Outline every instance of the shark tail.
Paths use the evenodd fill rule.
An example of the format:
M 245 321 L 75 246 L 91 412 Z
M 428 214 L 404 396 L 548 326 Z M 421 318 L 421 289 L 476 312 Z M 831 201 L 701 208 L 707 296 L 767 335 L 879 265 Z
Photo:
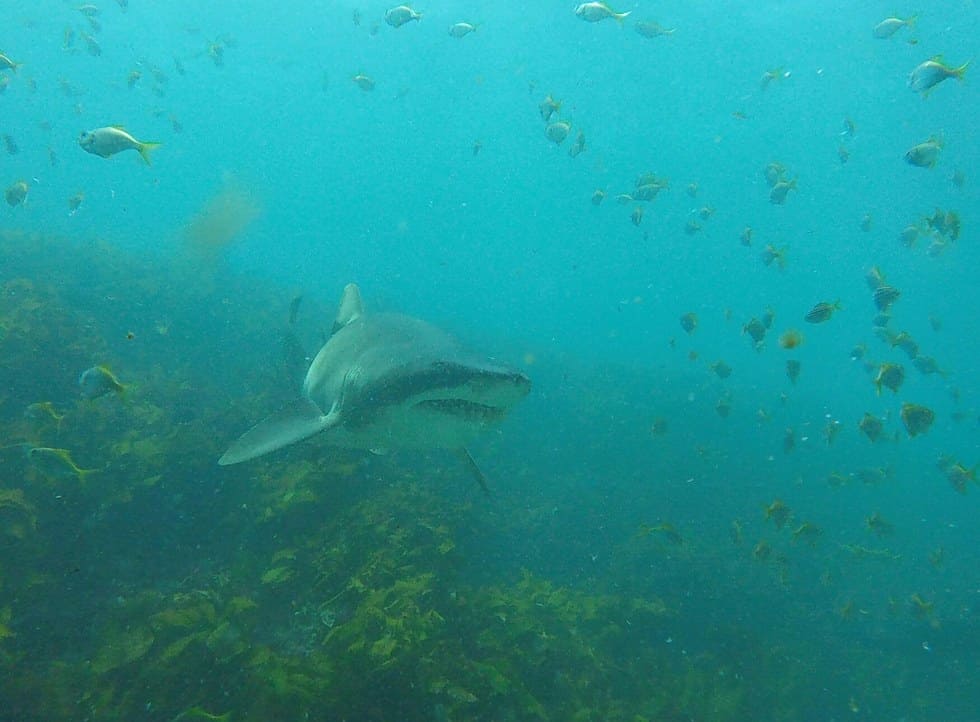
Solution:
M 225 466 L 240 463 L 257 457 L 310 437 L 327 429 L 334 425 L 340 415 L 332 410 L 329 414 L 323 414 L 319 407 L 309 399 L 304 397 L 265 419 L 243 435 L 219 458 L 218 465 Z

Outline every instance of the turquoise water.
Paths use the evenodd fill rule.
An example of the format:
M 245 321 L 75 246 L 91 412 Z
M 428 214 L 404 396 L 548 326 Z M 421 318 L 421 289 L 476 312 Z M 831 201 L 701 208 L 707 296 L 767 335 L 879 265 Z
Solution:
M 979 460 L 976 324 L 977 86 L 973 68 L 922 96 L 907 87 L 910 71 L 938 53 L 953 67 L 974 59 L 980 13 L 968 1 L 922 10 L 914 26 L 878 40 L 871 30 L 897 8 L 879 3 L 635 3 L 624 21 L 583 22 L 566 3 L 432 3 L 420 20 L 395 29 L 383 21 L 386 6 L 341 3 L 101 2 L 94 26 L 73 2 L 39 2 L 7 11 L 0 52 L 21 64 L 0 96 L 0 129 L 17 147 L 0 150 L 0 187 L 27 182 L 27 201 L 0 209 L 0 280 L 5 284 L 3 444 L 62 447 L 103 472 L 102 481 L 62 506 L 66 491 L 10 450 L 0 455 L 0 488 L 20 489 L 37 511 L 39 547 L 0 570 L 0 646 L 11 669 L 34 657 L 37 672 L 92 656 L 106 635 L 40 633 L 75 604 L 64 587 L 51 586 L 41 611 L 25 609 L 34 567 L 58 577 L 58 547 L 77 544 L 73 523 L 87 530 L 80 558 L 103 564 L 82 593 L 106 625 L 152 612 L 112 613 L 111 600 L 152 590 L 161 606 L 186 579 L 231 568 L 239 596 L 257 598 L 259 619 L 325 602 L 301 564 L 278 598 L 257 581 L 287 536 L 311 540 L 359 504 L 389 504 L 390 487 L 427 490 L 394 497 L 402 510 L 437 503 L 461 552 L 453 584 L 522 594 L 520 570 L 559 587 L 624 599 L 662 598 L 673 614 L 615 646 L 626 680 L 643 678 L 641 658 L 714 660 L 719 675 L 755 668 L 752 700 L 732 713 L 679 706 L 675 717 L 642 705 L 638 683 L 600 713 L 611 719 L 935 720 L 973 719 L 980 701 L 969 680 L 978 660 L 978 491 L 971 479 L 954 489 L 955 464 L 968 476 Z M 375 458 L 306 444 L 229 471 L 213 464 L 229 442 L 299 389 L 280 352 L 290 298 L 303 294 L 295 335 L 308 354 L 315 352 L 345 283 L 357 281 L 368 307 L 422 317 L 532 377 L 532 394 L 471 450 L 494 487 L 496 502 L 483 505 L 464 469 L 438 453 Z M 483 719 L 566 718 L 570 711 L 527 682 L 543 713 L 522 702 L 474 702 L 431 681 L 406 708 L 360 705 L 323 681 L 330 701 L 290 701 L 290 719 Z M 201 708 L 247 720 L 276 710 L 221 666 L 249 667 L 238 650 L 216 662 Z M 101 712 L 170 721 L 191 708 L 171 681 L 145 700 L 106 693 Z M 160 146 L 147 167 L 132 150 L 105 160 L 78 147 L 79 133 L 113 124 Z M 121 688 L 141 677 L 136 664 L 180 675 L 182 657 L 165 655 L 156 626 L 157 642 L 125 665 L 95 665 Z M 87 405 L 76 397 L 78 372 L 106 362 L 134 391 Z M 264 504 L 283 510 L 306 484 L 320 506 L 288 518 L 288 534 L 235 509 Z M 901 292 L 883 332 L 866 276 L 874 266 Z M 42 334 L 14 311 L 26 277 L 54 319 Z M 548 139 L 538 105 L 550 94 L 573 129 L 561 146 Z M 670 181 L 653 201 L 616 202 L 647 171 Z M 48 399 L 66 416 L 64 429 L 25 423 L 24 407 Z M 24 719 L 58 718 L 27 703 L 36 687 L 25 682 L 2 690 Z M 796 183 L 783 205 L 773 204 L 763 169 L 776 161 Z M 926 406 L 936 415 L 928 431 L 912 437 L 899 417 L 904 403 Z M 904 153 L 934 135 L 943 142 L 936 168 L 913 167 Z M 936 237 L 923 221 L 941 208 L 963 219 L 959 238 Z M 922 374 L 895 338 L 908 333 L 944 373 Z M 149 471 L 120 443 L 164 438 Z M 295 470 L 304 464 L 340 477 L 360 480 L 342 493 Z M 872 382 L 882 363 L 902 364 L 906 377 L 896 393 Z M 775 319 L 758 349 L 743 328 L 769 309 Z M 883 420 L 883 437 L 873 444 L 857 427 L 864 413 Z M 803 321 L 815 303 L 841 302 L 824 324 Z M 763 512 L 778 499 L 793 511 L 783 529 Z M 250 650 L 284 637 L 254 622 Z M 634 30 L 645 19 L 675 31 L 649 39 Z M 779 335 L 795 328 L 805 336 L 799 348 L 781 349 Z M 761 260 L 766 245 L 785 250 L 785 268 Z M 419 570 L 445 559 L 423 540 Z M 41 368 L 13 340 L 35 337 Z M 446 29 L 462 20 L 477 31 L 456 39 Z M 898 236 L 910 224 L 923 230 L 910 248 Z M 130 533 L 151 562 L 129 559 Z M 567 152 L 581 130 L 587 149 L 574 158 Z M 11 525 L 5 534 L 15 550 L 27 543 Z M 802 364 L 795 384 L 785 374 L 790 358 Z M 692 334 L 678 320 L 689 311 L 699 318 Z M 351 79 L 361 72 L 376 82 L 367 92 Z M 386 541 L 358 536 L 364 554 Z M 733 369 L 723 380 L 710 367 L 722 360 Z M 136 484 L 161 473 L 168 483 Z

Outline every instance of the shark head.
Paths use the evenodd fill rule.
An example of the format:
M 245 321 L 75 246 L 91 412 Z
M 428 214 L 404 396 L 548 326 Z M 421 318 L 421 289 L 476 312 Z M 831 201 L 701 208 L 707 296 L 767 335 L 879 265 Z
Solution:
M 454 338 L 422 320 L 398 314 L 364 314 L 357 285 L 351 284 L 344 290 L 333 332 L 310 365 L 299 400 L 265 420 L 239 438 L 219 460 L 220 465 L 236 464 L 323 432 L 328 443 L 343 447 L 375 450 L 405 448 L 440 448 L 463 449 L 466 443 L 501 420 L 530 390 L 530 380 L 517 370 L 480 359 L 461 347 Z

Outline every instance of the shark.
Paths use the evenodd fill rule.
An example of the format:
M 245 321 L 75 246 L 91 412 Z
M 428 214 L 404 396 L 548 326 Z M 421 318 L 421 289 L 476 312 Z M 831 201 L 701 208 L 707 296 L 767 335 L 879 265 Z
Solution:
M 331 333 L 307 369 L 299 398 L 244 433 L 217 461 L 223 466 L 244 462 L 320 434 L 328 445 L 381 452 L 396 449 L 452 449 L 462 456 L 486 492 L 485 480 L 465 446 L 477 436 L 500 422 L 531 390 L 531 380 L 521 371 L 483 358 L 466 349 L 451 335 L 420 319 L 396 313 L 365 313 L 357 284 L 345 286 Z

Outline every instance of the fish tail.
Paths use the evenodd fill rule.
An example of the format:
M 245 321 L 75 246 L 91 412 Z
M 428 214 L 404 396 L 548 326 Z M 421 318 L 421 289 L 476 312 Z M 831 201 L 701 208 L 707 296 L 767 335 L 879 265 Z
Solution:
M 917 21 L 918 17 L 917 15 L 911 15 L 905 22 L 906 27 L 910 29 L 910 30 L 914 28 Z
M 163 143 L 153 142 L 140 142 L 138 148 L 139 152 L 144 161 L 148 166 L 152 165 L 151 158 L 151 153 L 161 146 Z
M 952 69 L 951 74 L 959 80 L 961 81 L 965 78 L 965 73 L 971 61 L 968 61 L 956 68 Z
M 622 26 L 625 18 L 630 15 L 632 11 L 628 11 L 620 13 L 613 13 L 613 16 L 620 24 Z

